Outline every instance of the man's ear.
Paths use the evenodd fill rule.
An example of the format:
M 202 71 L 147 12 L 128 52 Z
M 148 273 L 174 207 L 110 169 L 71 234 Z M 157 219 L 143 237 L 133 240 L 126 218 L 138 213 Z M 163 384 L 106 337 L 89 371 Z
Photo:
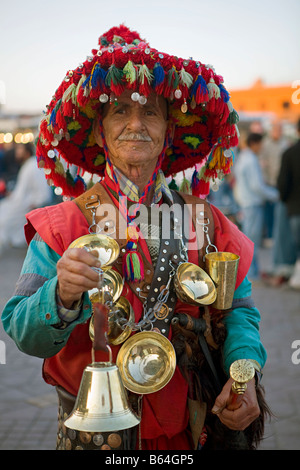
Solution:
M 99 118 L 98 116 L 94 119 L 93 124 L 93 131 L 96 143 L 101 147 L 103 147 L 103 140 L 100 131 Z

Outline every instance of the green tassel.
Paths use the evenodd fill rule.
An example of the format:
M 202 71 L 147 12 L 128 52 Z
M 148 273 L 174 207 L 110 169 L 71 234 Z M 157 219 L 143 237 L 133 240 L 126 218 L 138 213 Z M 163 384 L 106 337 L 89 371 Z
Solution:
M 187 194 L 191 193 L 191 184 L 189 180 L 185 177 L 184 177 L 179 187 L 179 191 L 180 191 Z
M 170 189 L 176 190 L 178 191 L 179 189 L 174 178 L 172 180 L 168 185 Z
M 135 83 L 137 80 L 137 70 L 134 66 L 132 62 L 133 61 L 128 61 L 126 65 L 124 66 L 123 71 L 126 81 L 131 84 Z
M 233 109 L 233 111 L 229 114 L 228 119 L 228 123 L 231 124 L 237 124 L 239 121 L 239 116 L 237 112 Z
M 112 84 L 117 85 L 118 85 L 122 82 L 123 76 L 123 70 L 120 69 L 115 66 L 115 64 L 113 64 L 109 67 L 105 81 L 105 84 L 109 87 L 111 87 Z
M 179 74 L 180 79 L 180 83 L 183 85 L 187 86 L 187 88 L 191 88 L 190 87 L 193 83 L 193 77 L 187 72 L 186 72 L 184 68 L 182 68 Z
M 145 80 L 146 78 L 147 80 L 150 85 L 153 79 L 154 79 L 154 75 L 153 75 L 145 64 L 139 66 L 139 79 L 142 84 L 144 84 Z

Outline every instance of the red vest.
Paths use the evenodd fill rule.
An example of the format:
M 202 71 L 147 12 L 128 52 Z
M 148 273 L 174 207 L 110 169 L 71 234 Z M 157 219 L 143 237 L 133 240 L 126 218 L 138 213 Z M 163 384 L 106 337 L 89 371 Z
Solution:
M 177 367 L 175 372 L 170 382 L 161 391 L 143 396 L 143 418 L 141 424 L 141 431 L 142 439 L 149 439 L 147 449 L 191 449 L 190 445 L 184 434 L 188 422 L 187 397 L 188 390 L 187 383 Z M 72 241 L 88 232 L 88 223 L 82 213 L 74 202 L 68 201 L 57 205 L 35 210 L 27 215 L 28 224 L 24 227 L 28 244 L 37 231 L 45 242 L 56 252 L 60 255 L 66 250 Z M 73 395 L 77 394 L 84 368 L 91 362 L 91 351 L 92 345 L 88 331 L 90 324 L 86 323 L 75 326 L 65 347 L 53 357 L 44 360 L 43 375 L 46 382 L 53 385 L 60 385 Z M 240 256 L 237 278 L 236 287 L 240 285 L 247 273 L 251 263 L 253 251 L 253 243 L 242 234 L 233 223 L 228 220 L 216 207 L 211 206 L 215 226 L 214 243 L 220 251 L 226 251 L 234 253 Z M 127 297 L 135 312 L 136 320 L 140 319 L 142 311 L 142 302 L 125 283 L 122 295 Z M 194 316 L 199 315 L 199 308 L 178 302 L 175 310 L 187 313 Z M 108 360 L 107 354 L 97 350 L 95 360 L 104 361 Z M 198 254 L 193 249 L 189 254 L 189 261 L 198 264 Z M 141 239 L 142 248 L 148 259 L 151 260 L 145 240 Z M 113 360 L 115 360 L 120 346 L 112 346 Z

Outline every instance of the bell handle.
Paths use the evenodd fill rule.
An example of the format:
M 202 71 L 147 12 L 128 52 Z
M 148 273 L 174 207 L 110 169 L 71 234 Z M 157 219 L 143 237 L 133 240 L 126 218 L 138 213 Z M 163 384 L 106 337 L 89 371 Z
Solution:
M 109 355 L 109 361 L 107 362 L 112 363 L 112 351 L 111 347 L 107 344 L 106 345 Z M 92 363 L 95 363 L 96 362 L 95 357 L 95 351 L 94 347 L 92 347 L 91 354 L 92 359 Z

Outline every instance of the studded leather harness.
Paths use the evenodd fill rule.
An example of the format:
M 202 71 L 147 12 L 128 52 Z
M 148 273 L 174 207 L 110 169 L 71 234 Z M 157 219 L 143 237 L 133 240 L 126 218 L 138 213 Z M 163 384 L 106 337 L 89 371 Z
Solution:
M 203 223 L 207 222 L 209 238 L 212 243 L 214 230 L 212 214 L 208 203 L 195 197 L 172 190 L 173 202 L 167 201 L 170 211 L 162 209 L 161 231 L 162 235 L 158 257 L 155 267 L 147 258 L 139 246 L 139 251 L 143 259 L 145 276 L 141 282 L 127 282 L 132 291 L 144 302 L 144 310 L 154 309 L 159 295 L 164 293 L 164 289 L 170 288 L 165 302 L 162 302 L 160 310 L 155 312 L 155 318 L 154 327 L 159 329 L 162 334 L 168 336 L 171 321 L 177 299 L 172 282 L 172 269 L 174 274 L 179 262 L 184 261 L 183 247 L 187 247 L 187 241 L 191 242 L 191 237 L 194 237 L 193 243 L 198 252 L 199 266 L 204 267 L 203 259 L 207 243 L 203 232 Z M 97 183 L 88 191 L 77 198 L 75 202 L 85 216 L 90 226 L 94 224 L 98 226 L 100 230 L 109 235 L 111 231 L 111 214 L 103 214 L 101 205 L 115 205 L 111 196 L 101 184 Z M 114 222 L 115 227 L 111 233 L 120 246 L 120 255 L 113 266 L 122 276 L 122 256 L 125 251 L 126 240 L 125 227 L 120 221 L 118 210 Z M 187 230 L 191 215 L 194 231 L 191 235 Z M 176 212 L 172 210 L 176 205 Z

